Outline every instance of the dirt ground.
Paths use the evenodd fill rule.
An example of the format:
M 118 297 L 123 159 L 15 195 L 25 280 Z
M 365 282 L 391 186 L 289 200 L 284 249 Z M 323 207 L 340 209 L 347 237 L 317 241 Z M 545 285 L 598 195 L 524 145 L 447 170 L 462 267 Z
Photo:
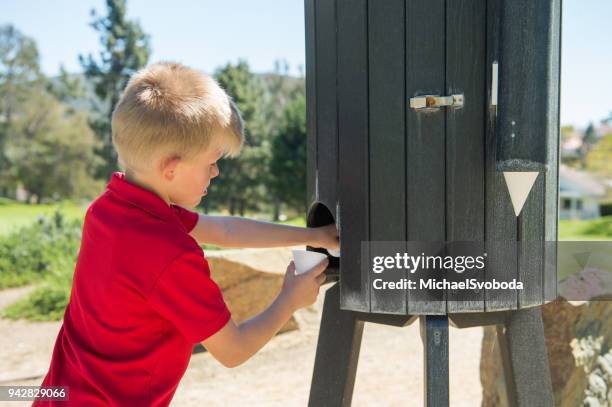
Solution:
M 243 365 L 233 369 L 224 368 L 208 353 L 195 353 L 173 399 L 173 406 L 197 406 L 206 405 L 210 407 L 257 406 L 303 406 L 307 405 L 322 307 L 326 285 L 321 291 L 317 303 L 295 313 L 301 329 L 277 335 L 257 354 Z M 402 328 L 367 323 L 364 330 L 352 406 L 423 406 L 422 351 L 418 323 Z M 39 385 L 49 365 L 53 345 L 60 326 L 59 322 L 35 323 L 0 319 L 0 385 Z M 479 375 L 482 328 L 450 329 L 450 405 L 454 407 L 475 407 L 481 404 L 482 392 Z M 284 271 L 291 252 L 286 249 L 269 251 L 266 263 L 266 251 L 242 252 L 245 259 L 252 258 L 264 263 L 263 268 Z M 0 291 L 0 308 L 9 304 L 33 288 L 26 287 Z M 0 406 L 24 406 L 30 403 L 0 402 Z

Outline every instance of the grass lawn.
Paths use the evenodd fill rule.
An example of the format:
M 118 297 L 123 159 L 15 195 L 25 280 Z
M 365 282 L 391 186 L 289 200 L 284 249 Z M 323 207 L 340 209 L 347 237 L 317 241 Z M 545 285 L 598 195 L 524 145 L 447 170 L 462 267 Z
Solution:
M 4 203 L 0 204 L 0 236 L 9 234 L 17 228 L 30 224 L 36 220 L 38 216 L 43 215 L 51 216 L 58 207 L 68 219 L 83 219 L 85 215 L 87 207 L 86 205 L 81 206 L 76 203 L 66 201 L 61 203 L 52 204 L 29 205 L 18 203 Z
M 277 222 L 279 223 L 287 225 L 304 227 L 306 224 L 305 216 L 300 216 L 292 218 L 285 220 L 287 221 Z
M 563 220 L 559 221 L 559 232 L 558 240 L 571 241 L 606 240 L 612 240 L 612 216 L 608 216 L 592 220 Z

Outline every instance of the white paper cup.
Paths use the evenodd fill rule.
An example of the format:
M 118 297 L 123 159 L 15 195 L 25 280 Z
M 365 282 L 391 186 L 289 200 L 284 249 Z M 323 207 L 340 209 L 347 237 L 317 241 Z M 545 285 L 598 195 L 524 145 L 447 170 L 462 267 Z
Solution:
M 330 249 L 328 250 L 327 250 L 330 255 L 334 257 L 340 257 L 340 251 L 339 249 L 333 250 L 334 249 Z
M 327 256 L 326 254 L 312 251 L 302 250 L 292 250 L 294 265 L 295 263 L 295 274 L 298 275 L 303 273 L 311 269 L 323 261 Z

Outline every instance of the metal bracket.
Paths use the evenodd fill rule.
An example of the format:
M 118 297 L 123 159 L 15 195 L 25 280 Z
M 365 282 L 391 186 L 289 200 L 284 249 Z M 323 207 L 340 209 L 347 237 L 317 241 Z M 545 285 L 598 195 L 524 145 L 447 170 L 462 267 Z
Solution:
M 459 108 L 463 107 L 464 101 L 464 94 L 457 94 L 455 95 L 445 96 L 433 95 L 429 95 L 417 96 L 410 99 L 410 107 L 416 110 L 438 108 L 448 106 L 448 107 Z

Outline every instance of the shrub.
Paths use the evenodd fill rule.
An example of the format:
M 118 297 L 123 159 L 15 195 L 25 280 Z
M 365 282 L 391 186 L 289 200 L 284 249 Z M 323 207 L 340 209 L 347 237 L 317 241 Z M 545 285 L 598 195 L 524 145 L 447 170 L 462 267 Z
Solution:
M 41 286 L 37 288 L 28 296 L 7 307 L 3 312 L 4 316 L 12 319 L 23 318 L 37 321 L 48 320 L 60 320 L 68 303 L 72 284 L 72 278 L 80 244 L 82 225 L 79 219 L 67 222 L 61 212 L 57 211 L 50 217 L 41 216 L 33 225 L 22 228 L 10 235 L 0 239 L 0 288 L 16 286 L 34 282 L 41 282 Z
M 612 202 L 606 202 L 600 204 L 600 210 L 601 216 L 608 216 L 612 215 Z
M 7 318 L 16 319 L 23 318 L 36 321 L 61 320 L 69 300 L 70 295 L 71 283 L 66 284 L 64 281 L 52 281 L 38 288 L 28 296 L 8 306 L 3 312 L 3 316 Z
M 0 205 L 11 205 L 17 203 L 17 201 L 6 197 L 0 197 Z
M 0 237 L 0 288 L 13 287 L 39 281 L 51 273 L 56 274 L 64 274 L 73 272 L 80 244 L 82 225 L 80 221 L 74 220 L 67 222 L 61 212 L 56 211 L 52 217 L 42 216 L 33 224 L 19 229 L 15 232 L 5 237 Z
M 584 230 L 584 233 L 588 235 L 595 235 L 607 237 L 612 237 L 612 216 L 607 216 L 601 218 L 590 221 Z

